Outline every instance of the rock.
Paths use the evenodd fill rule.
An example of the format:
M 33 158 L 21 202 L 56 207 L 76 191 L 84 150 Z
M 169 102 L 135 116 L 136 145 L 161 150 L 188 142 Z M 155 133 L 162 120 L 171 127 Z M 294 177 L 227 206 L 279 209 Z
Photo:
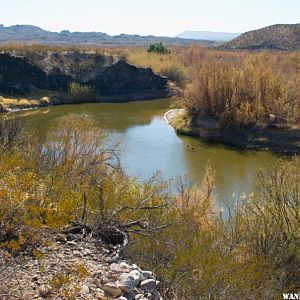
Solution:
M 151 69 L 147 68 L 139 68 L 135 66 L 129 64 L 122 60 L 120 60 L 109 67 L 106 71 L 101 73 L 95 77 L 95 87 L 96 91 L 103 91 L 103 94 L 109 95 L 112 91 L 117 94 L 132 92 L 144 91 L 144 92 L 152 90 L 153 94 L 149 96 L 153 96 L 159 92 L 159 95 L 167 95 L 166 89 L 167 85 L 167 78 L 161 76 L 157 76 Z
M 122 271 L 119 265 L 120 264 L 114 263 L 113 262 L 110 266 L 110 268 L 112 271 L 121 272 Z
M 49 98 L 50 97 L 45 97 L 47 96 L 40 98 L 40 105 L 39 106 L 43 107 L 44 106 L 48 106 L 50 101 Z
M 101 284 L 104 285 L 108 283 L 109 282 L 106 276 L 102 276 L 101 279 Z
M 65 234 L 59 234 L 55 237 L 56 241 L 64 243 L 67 242 L 67 239 Z
M 158 291 L 157 290 L 152 293 L 152 298 L 150 299 L 155 300 L 163 300 L 163 299 Z
M 144 291 L 145 292 L 151 293 L 156 290 L 156 281 L 153 279 L 149 279 L 142 281 L 140 285 L 140 289 Z
M 129 273 L 123 273 L 120 278 L 120 280 L 118 286 L 124 291 L 128 293 L 138 286 L 141 280 L 141 274 L 139 271 L 135 270 L 134 270 Z
M 156 282 L 153 291 L 150 290 L 154 287 L 150 285 L 154 279 L 151 272 L 142 270 L 137 266 L 133 266 L 126 262 L 117 260 L 109 265 L 106 260 L 106 253 L 96 245 L 92 237 L 77 238 L 75 243 L 69 241 L 62 243 L 56 239 L 49 245 L 40 247 L 39 250 L 43 255 L 39 261 L 33 257 L 29 256 L 20 269 L 14 265 L 8 268 L 9 274 L 13 272 L 17 273 L 20 280 L 14 279 L 13 284 L 6 282 L 12 290 L 21 284 L 22 288 L 28 299 L 54 299 L 58 300 L 60 291 L 46 284 L 55 278 L 57 278 L 67 270 L 72 271 L 70 279 L 64 284 L 64 288 L 70 290 L 75 299 L 92 299 L 105 300 L 109 299 L 130 300 L 162 300 L 157 288 L 160 283 Z M 3 253 L 0 256 L 0 263 L 15 259 Z M 94 261 L 93 256 L 97 256 L 98 260 Z M 91 254 L 81 256 L 82 253 Z M 43 268 L 39 268 L 42 264 Z
M 94 284 L 95 284 L 97 288 L 102 288 L 101 280 L 97 278 L 94 279 Z
M 44 297 L 50 294 L 52 289 L 50 285 L 42 285 L 38 287 L 38 291 L 40 296 Z
M 85 249 L 83 253 L 83 255 L 86 255 L 84 256 L 89 255 L 91 254 L 91 251 L 87 249 Z
M 37 281 L 39 278 L 39 276 L 38 275 L 34 275 L 32 278 L 33 281 Z
M 271 122 L 275 122 L 276 120 L 276 115 L 274 114 L 269 114 L 269 119 Z
M 151 277 L 153 274 L 151 271 L 141 271 L 142 278 L 145 280 Z
M 67 241 L 67 244 L 73 246 L 77 246 L 77 243 L 73 241 Z
M 140 283 L 141 279 L 141 274 L 138 270 L 134 270 L 132 271 L 128 274 L 128 278 L 132 278 L 134 282 L 134 285 L 135 287 Z
M 136 293 L 133 292 L 127 293 L 124 292 L 123 296 L 129 300 L 135 300 Z
M 85 295 L 90 293 L 90 289 L 87 285 L 83 285 L 82 288 L 82 294 L 84 294 Z
M 118 283 L 117 286 L 123 291 L 127 293 L 130 293 L 132 288 L 128 285 L 124 283 Z
M 129 269 L 130 267 L 130 265 L 125 262 L 122 262 L 119 264 L 121 268 L 124 268 Z
M 71 66 L 77 63 L 90 67 L 84 67 L 76 77 L 81 84 L 89 83 L 95 90 L 96 94 L 111 95 L 117 95 L 129 98 L 132 93 L 141 94 L 141 97 L 155 99 L 168 97 L 167 78 L 154 73 L 150 68 L 142 68 L 129 64 L 125 61 L 120 59 L 115 59 L 108 55 L 103 55 L 99 60 L 99 54 L 83 53 L 84 52 L 65 53 L 48 51 L 43 55 L 37 54 L 33 56 L 25 57 L 18 57 L 2 53 L 0 55 L 0 77 L 2 77 L 0 88 L 0 94 L 6 94 L 23 95 L 30 94 L 31 87 L 34 86 L 40 89 L 67 91 L 70 83 L 74 79 L 69 75 L 73 72 Z M 45 97 L 40 100 L 43 107 L 49 103 L 55 104 L 56 99 Z
M 138 266 L 136 264 L 132 264 L 131 267 L 133 269 L 140 270 Z
M 120 269 L 124 272 L 127 271 L 125 272 L 129 272 L 131 268 L 130 265 L 125 262 L 121 262 L 119 265 Z
M 75 256 L 78 256 L 82 257 L 82 255 L 80 251 L 76 250 L 74 250 L 73 253 Z
M 122 292 L 120 288 L 114 284 L 110 283 L 108 283 L 103 286 L 103 289 L 106 295 L 113 297 L 115 297 L 115 298 L 120 296 Z
M 116 281 L 120 278 L 119 277 L 116 273 L 110 272 L 106 274 L 107 277 L 109 282 Z
M 101 278 L 103 273 L 101 270 L 97 270 L 93 272 L 92 271 L 91 277 L 96 278 Z

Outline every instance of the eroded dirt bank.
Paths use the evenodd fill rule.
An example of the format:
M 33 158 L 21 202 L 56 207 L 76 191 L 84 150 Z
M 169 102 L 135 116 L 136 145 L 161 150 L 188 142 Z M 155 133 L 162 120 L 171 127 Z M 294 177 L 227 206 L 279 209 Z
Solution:
M 205 141 L 220 143 L 234 147 L 245 149 L 269 150 L 277 153 L 289 155 L 300 154 L 300 128 L 296 126 L 288 126 L 284 124 L 254 126 L 251 128 L 243 130 L 225 130 L 217 127 L 217 119 L 203 116 L 193 120 L 190 116 L 188 116 L 184 109 L 173 109 L 167 112 L 166 112 L 164 116 L 168 123 L 180 134 L 197 137 Z

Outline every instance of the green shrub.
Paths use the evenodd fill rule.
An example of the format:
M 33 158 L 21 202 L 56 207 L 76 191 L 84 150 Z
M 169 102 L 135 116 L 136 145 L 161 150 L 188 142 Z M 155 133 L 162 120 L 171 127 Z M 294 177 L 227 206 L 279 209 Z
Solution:
M 259 193 L 241 197 L 240 201 L 231 203 L 229 216 L 223 218 L 212 205 L 211 191 L 213 186 L 213 178 L 211 172 L 207 172 L 201 188 L 192 187 L 188 184 L 178 182 L 179 193 L 172 203 L 159 217 L 172 225 L 162 232 L 157 233 L 149 240 L 142 237 L 135 237 L 128 251 L 131 257 L 147 268 L 156 269 L 156 274 L 163 282 L 162 290 L 166 299 L 263 299 L 269 298 L 280 299 L 282 292 L 295 289 L 300 279 L 299 275 L 300 257 L 299 253 L 300 197 L 300 165 L 298 158 L 289 161 L 285 161 L 259 172 Z
M 171 52 L 170 50 L 163 45 L 163 43 L 159 42 L 161 43 L 157 43 L 151 44 L 150 45 L 147 51 L 148 53 L 165 54 L 170 54 Z
M 3 119 L 0 123 L 0 199 L 2 204 L 0 208 L 0 248 L 15 253 L 35 246 L 49 228 L 59 228 L 77 219 L 96 228 L 109 222 L 130 234 L 130 243 L 125 254 L 144 268 L 155 270 L 156 276 L 162 280 L 162 292 L 165 299 L 279 299 L 284 291 L 295 290 L 300 280 L 299 270 L 300 262 L 299 248 L 300 232 L 300 160 L 296 158 L 281 162 L 258 173 L 259 192 L 242 198 L 239 203 L 231 203 L 229 216 L 225 219 L 213 204 L 214 173 L 209 167 L 199 188 L 187 180 L 179 180 L 173 184 L 178 188 L 178 193 L 168 191 L 168 185 L 156 176 L 142 183 L 125 175 L 118 164 L 115 147 L 107 146 L 105 133 L 96 127 L 93 119 L 84 115 L 67 115 L 59 119 L 42 143 L 25 133 L 26 129 L 21 126 L 22 119 Z M 85 266 L 75 266 L 73 271 L 82 277 L 86 276 Z M 52 285 L 59 287 L 68 278 L 62 277 Z
M 69 91 L 70 95 L 75 98 L 81 99 L 89 97 L 89 98 L 94 96 L 94 92 L 95 92 L 94 88 L 88 85 L 81 84 L 77 82 L 72 82 L 71 84 L 70 82 Z

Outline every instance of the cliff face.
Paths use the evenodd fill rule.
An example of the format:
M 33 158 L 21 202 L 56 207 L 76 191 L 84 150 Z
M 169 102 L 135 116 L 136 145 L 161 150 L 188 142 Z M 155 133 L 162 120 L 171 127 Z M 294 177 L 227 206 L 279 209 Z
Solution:
M 66 90 L 68 86 L 71 81 L 71 77 L 60 73 L 48 75 L 40 68 L 30 63 L 26 58 L 16 57 L 5 54 L 0 54 L 0 93 L 8 95 L 21 95 L 30 94 L 30 86 L 32 85 L 39 89 L 60 90 Z
M 141 93 L 144 91 L 165 91 L 167 84 L 167 78 L 160 76 L 156 74 L 149 68 L 140 68 L 120 60 L 104 70 L 104 72 L 100 74 L 90 81 L 89 80 L 90 85 L 94 85 L 97 93 L 107 95 L 120 94 L 133 93 L 137 92 Z
M 130 97 L 135 94 L 139 94 L 142 99 L 144 94 L 148 98 L 160 98 L 167 97 L 168 93 L 167 84 L 167 78 L 161 76 L 154 73 L 151 69 L 141 68 L 131 65 L 124 61 L 111 56 L 102 55 L 94 53 L 69 52 L 61 53 L 48 52 L 48 53 L 18 56 L 11 54 L 0 54 L 0 93 L 8 95 L 29 95 L 32 86 L 40 89 L 68 91 L 70 83 L 74 81 L 93 87 L 98 96 L 116 96 L 116 99 L 122 95 L 123 98 Z

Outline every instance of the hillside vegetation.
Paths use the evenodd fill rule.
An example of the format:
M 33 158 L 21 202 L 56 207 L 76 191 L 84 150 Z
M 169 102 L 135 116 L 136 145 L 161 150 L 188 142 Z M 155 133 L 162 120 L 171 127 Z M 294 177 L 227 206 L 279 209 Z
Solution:
M 250 50 L 261 49 L 289 50 L 295 50 L 300 49 L 300 24 L 279 24 L 270 26 L 260 29 L 247 32 L 242 34 L 236 38 L 222 46 L 223 47 L 229 49 L 246 49 Z
M 157 72 L 167 76 L 182 88 L 178 95 L 178 104 L 187 110 L 191 117 L 204 115 L 217 118 L 220 127 L 224 129 L 233 128 L 240 129 L 259 124 L 279 122 L 286 124 L 299 124 L 300 117 L 300 52 L 273 52 L 269 51 L 251 52 L 220 51 L 194 46 L 184 48 L 180 47 L 172 48 L 171 54 L 151 54 L 140 48 L 133 50 L 124 50 L 124 54 L 131 63 L 150 67 Z
M 168 184 L 156 176 L 144 182 L 128 177 L 119 166 L 117 148 L 108 143 L 104 132 L 97 128 L 92 118 L 81 115 L 68 115 L 60 118 L 46 137 L 40 137 L 23 120 L 1 115 L 0 126 L 0 145 L 2 154 L 0 164 L 0 196 L 3 203 L 0 208 L 0 254 L 4 259 L 0 269 L 0 274 L 6 270 L 9 255 L 16 257 L 30 255 L 36 256 L 37 265 L 44 258 L 36 249 L 51 246 L 51 233 L 59 233 L 59 229 L 74 221 L 94 230 L 101 238 L 112 242 L 115 238 L 113 232 L 122 232 L 130 237 L 130 242 L 123 255 L 145 268 L 153 270 L 162 283 L 160 291 L 165 299 L 267 299 L 280 299 L 282 292 L 299 290 L 300 194 L 300 163 L 298 158 L 278 163 L 266 170 L 259 170 L 257 179 L 260 188 L 257 194 L 243 195 L 238 199 L 228 203 L 229 210 L 223 216 L 223 211 L 213 206 L 214 173 L 209 166 L 203 181 L 196 187 L 185 177 L 175 182 L 178 193 L 168 192 Z M 65 294 L 66 274 L 62 272 L 52 284 L 54 288 L 48 295 L 48 300 Z M 0 281 L 0 296 L 4 295 L 7 285 L 5 281 Z M 77 271 L 88 277 L 88 269 L 82 264 Z M 73 277 L 73 270 L 66 271 L 68 276 Z M 67 299 L 75 299 L 70 292 Z
M 187 110 L 193 116 L 204 114 L 205 115 L 216 117 L 221 128 L 246 128 L 250 126 L 273 122 L 274 123 L 279 122 L 287 124 L 294 124 L 299 123 L 300 111 L 300 96 L 299 92 L 300 78 L 300 71 L 299 66 L 300 60 L 300 56 L 298 52 L 282 54 L 263 52 L 256 54 L 252 54 L 246 53 L 242 55 L 238 54 L 223 53 L 227 58 L 227 60 L 220 60 L 217 55 L 207 60 L 203 60 L 194 71 L 194 77 L 191 83 L 184 91 L 181 103 Z
M 129 99 L 135 91 L 141 99 L 166 97 L 170 90 L 177 100 L 177 106 L 186 110 L 190 118 L 189 122 L 192 126 L 197 120 L 207 117 L 213 119 L 216 124 L 216 129 L 221 131 L 257 129 L 265 128 L 287 130 L 292 129 L 291 152 L 297 152 L 299 148 L 297 144 L 300 118 L 300 68 L 300 56 L 298 51 L 279 52 L 263 50 L 255 52 L 249 51 L 214 50 L 196 45 L 185 47 L 167 47 L 159 43 L 148 48 L 140 47 L 110 48 L 93 48 L 81 47 L 75 48 L 56 46 L 48 47 L 51 52 L 47 51 L 47 46 L 34 44 L 29 46 L 19 45 L 5 45 L 0 48 L 3 52 L 27 55 L 27 60 L 34 62 L 29 65 L 21 59 L 8 57 L 3 54 L 5 61 L 13 60 L 30 70 L 35 70 L 37 75 L 32 78 L 14 73 L 16 63 L 10 68 L 8 62 L 0 84 L 0 88 L 10 94 L 17 86 L 18 92 L 27 93 L 30 89 L 30 83 L 35 83 L 38 88 L 59 90 L 74 98 L 76 102 L 92 101 L 94 94 L 106 97 L 113 93 L 125 96 Z M 15 102 L 9 97 L 3 97 L 2 102 L 2 109 Z M 273 140 L 269 137 L 254 136 L 256 140 L 266 139 Z M 16 103 L 28 106 L 22 97 Z M 269 147 L 260 142 L 259 147 Z M 68 99 L 59 103 L 71 103 Z M 53 100 L 53 92 L 48 98 Z M 167 88 L 167 78 L 170 83 Z M 39 99 L 45 95 L 39 95 Z

